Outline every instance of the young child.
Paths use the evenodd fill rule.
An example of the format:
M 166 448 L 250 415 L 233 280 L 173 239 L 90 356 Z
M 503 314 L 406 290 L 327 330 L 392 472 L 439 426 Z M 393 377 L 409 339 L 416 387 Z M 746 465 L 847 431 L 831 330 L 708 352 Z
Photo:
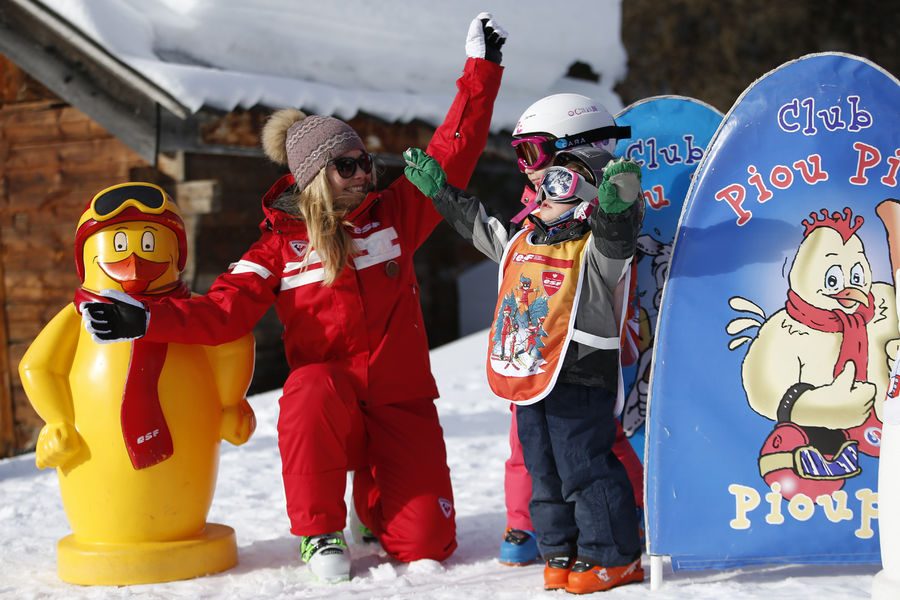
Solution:
M 614 415 L 617 393 L 619 329 L 613 306 L 615 289 L 632 255 L 643 215 L 640 186 L 640 169 L 633 161 L 610 161 L 611 155 L 602 149 L 587 147 L 561 153 L 555 160 L 563 165 L 547 170 L 540 184 L 536 200 L 540 209 L 512 239 L 496 219 L 488 216 L 479 200 L 446 183 L 446 177 L 437 162 L 417 148 L 405 152 L 407 178 L 432 200 L 440 213 L 462 235 L 501 266 L 501 285 L 489 346 L 487 373 L 492 391 L 516 404 L 518 435 L 532 482 L 531 514 L 545 566 L 544 587 L 580 594 L 604 590 L 644 579 L 634 499 L 625 469 L 612 451 L 617 428 Z M 512 341 L 501 347 L 503 323 L 513 315 Z M 536 329 L 540 343 L 530 343 L 528 329 Z
M 264 195 L 261 237 L 203 296 L 144 306 L 134 300 L 86 303 L 82 313 L 97 338 L 107 341 L 135 339 L 216 345 L 251 331 L 256 322 L 273 303 L 284 326 L 285 351 L 291 371 L 280 399 L 278 439 L 291 532 L 301 537 L 301 556 L 316 576 L 329 582 L 349 579 L 351 562 L 343 533 L 347 515 L 344 498 L 347 471 L 355 471 L 353 495 L 356 512 L 392 558 L 406 562 L 421 559 L 444 560 L 456 549 L 453 498 L 444 442 L 434 400 L 438 395 L 431 371 L 412 255 L 442 219 L 431 204 L 402 176 L 383 191 L 373 192 L 373 162 L 358 134 L 347 124 L 335 118 L 286 110 L 277 112 L 265 126 L 262 138 L 267 155 L 291 170 Z M 453 182 L 465 186 L 485 145 L 502 69 L 499 65 L 506 33 L 484 12 L 470 24 L 466 44 L 467 60 L 454 103 L 428 146 Z
M 521 197 L 525 208 L 511 221 L 516 225 L 537 208 L 534 199 L 540 182 L 560 148 L 569 149 L 588 147 L 600 148 L 610 153 L 614 151 L 617 139 L 630 137 L 630 128 L 617 126 L 612 116 L 601 104 L 584 95 L 572 93 L 561 93 L 543 97 L 524 110 L 515 127 L 512 145 L 516 151 L 519 170 L 529 179 Z M 507 515 L 506 529 L 499 551 L 500 564 L 517 566 L 530 563 L 539 558 L 529 507 L 532 485 L 530 476 L 525 466 L 516 426 L 515 404 L 511 404 L 512 415 L 509 438 L 510 454 L 505 463 L 504 486 Z M 617 420 L 617 432 L 613 450 L 626 469 L 633 489 L 635 502 L 640 509 L 643 505 L 643 467 Z M 617 293 L 626 294 L 623 280 Z

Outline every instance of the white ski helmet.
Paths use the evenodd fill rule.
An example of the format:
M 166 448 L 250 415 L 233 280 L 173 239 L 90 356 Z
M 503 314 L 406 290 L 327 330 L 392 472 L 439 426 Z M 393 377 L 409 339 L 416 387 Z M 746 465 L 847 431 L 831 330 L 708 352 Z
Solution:
M 617 127 L 612 116 L 603 105 L 584 95 L 572 93 L 561 93 L 545 97 L 537 101 L 527 108 L 519 119 L 512 135 L 518 138 L 526 136 L 549 135 L 554 139 L 553 150 L 558 151 L 580 145 L 591 144 L 613 154 L 617 140 L 630 137 L 630 127 Z

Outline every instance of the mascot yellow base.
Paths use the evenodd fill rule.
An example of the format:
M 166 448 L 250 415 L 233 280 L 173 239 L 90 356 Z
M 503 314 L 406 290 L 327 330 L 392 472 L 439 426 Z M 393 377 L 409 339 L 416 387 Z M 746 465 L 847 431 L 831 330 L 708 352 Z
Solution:
M 38 437 L 35 460 L 39 468 L 56 467 L 65 510 L 73 533 L 58 544 L 58 572 L 63 581 L 91 585 L 124 585 L 184 579 L 226 570 L 238 563 L 234 531 L 227 526 L 205 523 L 216 482 L 220 440 L 242 445 L 255 429 L 254 415 L 244 396 L 252 375 L 254 343 L 251 335 L 220 346 L 160 344 L 138 340 L 100 344 L 83 328 L 79 310 L 81 300 L 102 298 L 100 290 L 126 292 L 150 306 L 164 298 L 190 296 L 179 277 L 184 265 L 185 237 L 177 207 L 158 186 L 130 182 L 99 192 L 82 217 L 76 235 L 76 261 L 83 284 L 72 304 L 63 308 L 42 331 L 22 359 L 19 370 L 28 398 L 46 423 Z
M 224 571 L 236 565 L 238 560 L 235 534 L 233 528 L 217 524 L 207 524 L 203 531 L 191 537 L 176 541 L 111 544 L 83 542 L 71 534 L 58 542 L 58 573 L 61 579 L 70 583 L 86 585 L 127 585 L 153 583 L 186 579 Z

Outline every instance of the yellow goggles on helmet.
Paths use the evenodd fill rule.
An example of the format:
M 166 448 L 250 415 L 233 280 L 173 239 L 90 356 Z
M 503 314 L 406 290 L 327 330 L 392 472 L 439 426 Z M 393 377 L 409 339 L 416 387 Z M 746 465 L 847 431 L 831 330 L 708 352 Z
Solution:
M 128 182 L 107 188 L 97 193 L 92 200 L 88 209 L 82 216 L 79 222 L 79 226 L 84 222 L 90 219 L 100 222 L 112 219 L 127 209 L 132 207 L 143 213 L 158 215 L 168 211 L 179 214 L 178 209 L 163 189 L 155 184 Z

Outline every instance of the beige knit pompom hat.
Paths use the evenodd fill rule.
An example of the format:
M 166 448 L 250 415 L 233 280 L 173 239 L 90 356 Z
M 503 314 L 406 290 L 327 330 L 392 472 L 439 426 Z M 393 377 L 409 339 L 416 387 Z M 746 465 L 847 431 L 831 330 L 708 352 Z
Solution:
M 274 113 L 266 123 L 262 131 L 262 145 L 265 153 L 270 159 L 279 164 L 286 164 L 295 178 L 298 189 L 302 191 L 329 161 L 353 149 L 366 150 L 358 134 L 346 123 L 333 117 L 313 115 L 309 116 L 296 109 L 283 109 Z

